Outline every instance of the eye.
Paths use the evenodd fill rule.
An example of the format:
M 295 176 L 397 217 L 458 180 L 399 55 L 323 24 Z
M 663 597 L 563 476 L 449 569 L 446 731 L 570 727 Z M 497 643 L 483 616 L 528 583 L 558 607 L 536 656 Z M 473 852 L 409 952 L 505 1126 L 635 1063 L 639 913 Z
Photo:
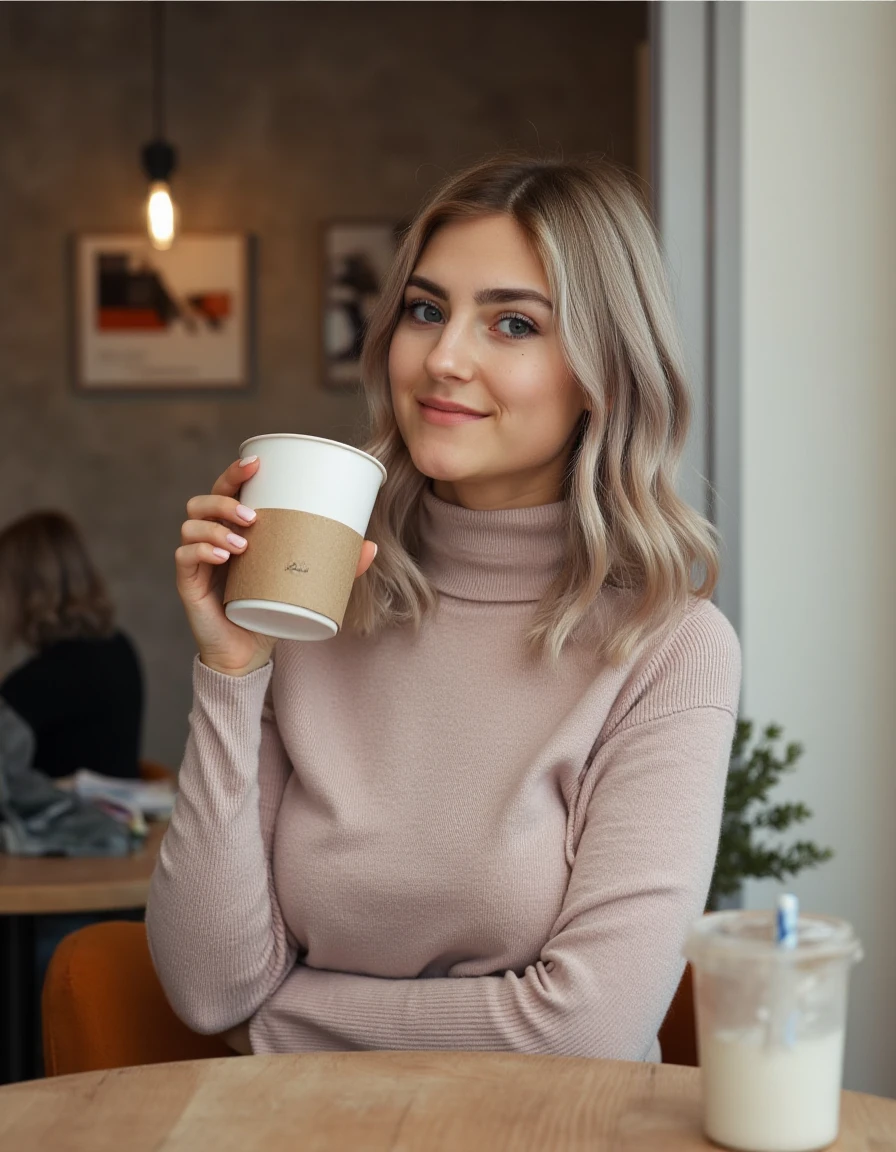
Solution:
M 522 315 L 510 314 L 501 317 L 497 324 L 498 330 L 503 334 L 515 339 L 523 338 L 533 335 L 537 332 L 536 324 Z
M 412 301 L 405 305 L 406 311 L 411 315 L 413 319 L 419 322 L 429 324 L 437 324 L 442 322 L 443 318 L 442 312 L 435 304 L 430 301 L 419 301 Z

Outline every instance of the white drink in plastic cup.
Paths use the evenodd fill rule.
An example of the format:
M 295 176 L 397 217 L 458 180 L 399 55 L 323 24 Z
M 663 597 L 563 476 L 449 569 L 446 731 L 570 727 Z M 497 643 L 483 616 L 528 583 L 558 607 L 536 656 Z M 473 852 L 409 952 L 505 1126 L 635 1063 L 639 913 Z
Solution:
M 730 911 L 708 914 L 694 924 L 684 951 L 693 966 L 700 1063 L 702 1071 L 704 1129 L 708 1138 L 725 1147 L 746 1152 L 815 1152 L 832 1144 L 838 1135 L 848 978 L 851 964 L 861 958 L 861 948 L 848 923 L 829 917 L 806 915 L 799 916 L 796 948 L 783 951 L 775 942 L 775 913 Z
M 253 631 L 285 639 L 315 640 L 333 637 L 340 627 L 351 590 L 360 550 L 378 492 L 387 475 L 384 466 L 375 458 L 351 446 L 323 438 L 294 434 L 272 434 L 249 438 L 240 447 L 240 459 L 252 454 L 259 456 L 259 471 L 241 486 L 240 501 L 257 512 L 257 519 L 245 532 L 249 545 L 245 553 L 231 557 L 225 594 L 225 613 L 232 622 Z

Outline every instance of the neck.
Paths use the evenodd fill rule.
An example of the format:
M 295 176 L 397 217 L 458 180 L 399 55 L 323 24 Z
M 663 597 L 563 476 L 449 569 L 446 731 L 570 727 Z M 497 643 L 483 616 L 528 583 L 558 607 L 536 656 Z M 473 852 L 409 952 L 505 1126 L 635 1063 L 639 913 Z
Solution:
M 526 507 L 487 510 L 471 509 L 446 502 L 427 489 L 423 494 L 420 510 L 420 567 L 437 590 L 461 599 L 497 602 L 517 602 L 538 601 L 562 568 L 566 554 L 566 507 L 562 502 Z
M 435 480 L 432 485 L 432 491 L 441 501 L 474 511 L 493 511 L 529 508 L 555 503 L 562 500 L 560 485 L 552 481 L 546 483 L 543 477 L 521 484 L 516 477 L 511 485 L 500 478 L 494 481 L 479 483 L 457 482 Z

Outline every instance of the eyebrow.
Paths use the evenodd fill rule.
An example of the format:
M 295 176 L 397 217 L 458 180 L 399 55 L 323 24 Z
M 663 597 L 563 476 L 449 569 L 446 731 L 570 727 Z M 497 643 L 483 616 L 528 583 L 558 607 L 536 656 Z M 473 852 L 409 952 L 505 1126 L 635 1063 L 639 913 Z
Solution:
M 477 305 L 494 304 L 508 304 L 520 301 L 529 301 L 541 304 L 550 311 L 552 307 L 550 300 L 536 290 L 527 288 L 507 287 L 509 288 L 491 288 L 479 290 L 474 295 L 474 300 Z M 447 290 L 431 280 L 415 274 L 408 279 L 406 287 L 418 287 L 445 301 L 450 297 Z

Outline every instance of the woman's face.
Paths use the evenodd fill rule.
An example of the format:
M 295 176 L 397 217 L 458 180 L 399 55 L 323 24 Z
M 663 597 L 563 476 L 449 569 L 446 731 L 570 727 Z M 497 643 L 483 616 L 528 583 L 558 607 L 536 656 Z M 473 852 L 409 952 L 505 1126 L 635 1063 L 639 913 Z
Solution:
M 587 402 L 565 363 L 554 321 L 547 277 L 523 230 L 509 216 L 495 215 L 442 225 L 429 240 L 406 287 L 403 312 L 390 344 L 389 367 L 392 400 L 399 429 L 418 470 L 434 480 L 434 493 L 442 499 L 476 510 L 531 506 L 558 501 L 575 429 Z

